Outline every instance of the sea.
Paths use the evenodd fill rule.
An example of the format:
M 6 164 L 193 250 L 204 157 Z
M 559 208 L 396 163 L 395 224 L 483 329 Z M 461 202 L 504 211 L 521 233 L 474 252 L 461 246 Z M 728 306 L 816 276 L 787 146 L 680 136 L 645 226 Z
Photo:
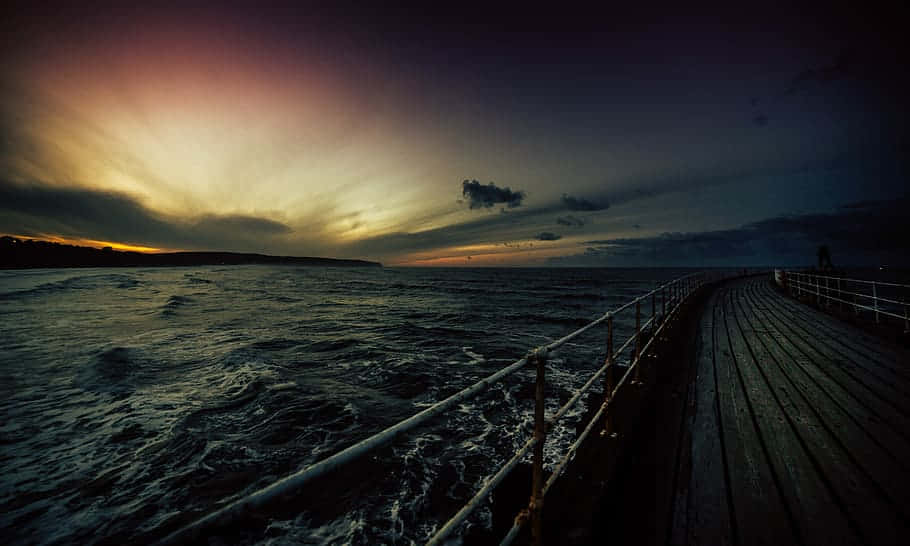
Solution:
M 223 267 L 0 270 L 0 534 L 10 544 L 117 544 L 154 542 L 179 526 L 326 457 L 412 415 L 522 357 L 533 348 L 559 338 L 667 280 L 689 272 L 681 269 L 457 268 L 330 268 L 252 265 Z M 534 371 L 519 371 L 475 397 L 351 465 L 341 478 L 296 492 L 302 501 L 259 516 L 258 523 L 210 543 L 271 544 L 412 544 L 425 542 L 532 433 Z M 554 354 L 546 366 L 548 414 L 571 396 L 604 361 L 606 330 L 595 327 Z M 544 458 L 551 468 L 574 438 L 577 422 L 591 400 L 584 399 L 549 435 Z M 460 530 L 489 528 L 495 495 Z M 622 339 L 632 331 L 633 313 L 618 316 L 615 338 Z

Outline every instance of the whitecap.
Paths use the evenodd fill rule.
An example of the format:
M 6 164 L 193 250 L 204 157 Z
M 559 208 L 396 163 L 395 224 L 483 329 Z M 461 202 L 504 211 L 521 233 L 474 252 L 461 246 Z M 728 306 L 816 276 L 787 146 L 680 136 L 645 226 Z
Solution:
M 472 351 L 473 347 L 469 346 L 467 347 L 462 347 L 462 352 L 471 359 L 468 363 L 472 365 L 475 364 L 485 363 L 486 361 L 485 357 L 482 355 Z

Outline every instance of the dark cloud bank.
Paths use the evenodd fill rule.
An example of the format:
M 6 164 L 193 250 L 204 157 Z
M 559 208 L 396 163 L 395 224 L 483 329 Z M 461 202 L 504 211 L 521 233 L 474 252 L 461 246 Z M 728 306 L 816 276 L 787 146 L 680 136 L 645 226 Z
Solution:
M 735 229 L 690 233 L 665 233 L 656 237 L 624 238 L 588 241 L 585 253 L 551 259 L 551 263 L 558 265 L 575 265 L 644 266 L 655 264 L 664 265 L 810 265 L 814 262 L 818 245 L 829 245 L 836 265 L 867 265 L 910 266 L 910 232 L 904 228 L 906 215 L 910 207 L 910 195 L 898 199 L 886 201 L 871 201 L 849 204 L 834 212 L 776 217 L 745 225 Z
M 596 202 L 580 197 L 575 197 L 564 193 L 561 198 L 562 203 L 568 210 L 575 211 L 597 211 L 609 209 L 610 204 L 605 200 L 601 200 Z
M 848 204 L 833 212 L 774 217 L 734 229 L 702 232 L 666 233 L 654 237 L 609 239 L 588 241 L 584 252 L 551 259 L 551 265 L 599 266 L 704 265 L 808 265 L 814 262 L 817 245 L 828 244 L 836 265 L 873 265 L 910 266 L 910 232 L 905 227 L 910 195 L 888 201 L 865 201 Z M 192 250 L 255 251 L 286 247 L 293 232 L 288 225 L 265 218 L 240 215 L 209 215 L 186 219 L 158 215 L 127 195 L 93 190 L 0 182 L 0 233 L 34 236 L 45 234 L 133 243 L 164 248 Z M 415 233 L 393 233 L 359 241 L 338 249 L 345 256 L 378 256 L 435 249 L 458 243 L 496 243 L 531 238 L 542 241 L 559 241 L 563 236 L 546 230 L 553 222 L 554 206 L 537 209 L 521 209 L 509 214 L 484 215 L 473 221 Z M 559 225 L 571 227 L 584 221 L 570 215 L 556 219 Z M 493 186 L 505 197 L 523 193 Z
M 205 215 L 189 219 L 170 218 L 157 215 L 127 195 L 86 189 L 64 188 L 41 185 L 23 185 L 0 181 L 0 232 L 29 236 L 49 234 L 71 237 L 134 243 L 165 248 L 209 250 L 260 251 L 274 239 L 291 233 L 291 228 L 279 222 L 259 217 L 240 215 Z
M 505 187 L 501 188 L 491 182 L 485 186 L 476 180 L 464 180 L 462 187 L 462 194 L 468 201 L 470 209 L 481 208 L 490 208 L 498 204 L 502 204 L 510 208 L 520 207 L 525 196 L 525 192 L 521 191 L 512 191 L 510 187 Z
M 568 215 L 564 217 L 559 217 L 556 219 L 556 223 L 567 227 L 581 227 L 585 225 L 586 221 L 582 218 L 577 217 L 573 215 Z

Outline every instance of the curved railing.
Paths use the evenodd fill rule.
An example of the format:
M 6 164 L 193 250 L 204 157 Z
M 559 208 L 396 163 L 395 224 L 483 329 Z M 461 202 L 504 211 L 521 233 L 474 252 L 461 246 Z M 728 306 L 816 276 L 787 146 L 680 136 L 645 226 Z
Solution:
M 329 457 L 302 469 L 215 511 L 165 537 L 161 544 L 178 543 L 190 540 L 206 528 L 226 523 L 247 510 L 259 507 L 278 497 L 299 489 L 319 477 L 387 444 L 399 436 L 443 413 L 458 403 L 474 396 L 528 364 L 534 365 L 537 373 L 535 396 L 535 432 L 513 456 L 488 478 L 470 500 L 429 539 L 428 544 L 439 545 L 458 528 L 492 491 L 519 463 L 532 449 L 533 484 L 530 504 L 516 518 L 513 526 L 501 544 L 510 544 L 527 522 L 531 522 L 534 541 L 539 543 L 542 518 L 541 513 L 543 498 L 565 469 L 580 445 L 601 422 L 601 434 L 611 434 L 609 411 L 612 400 L 625 384 L 639 382 L 639 362 L 680 307 L 695 290 L 704 284 L 731 275 L 718 271 L 689 274 L 670 281 L 597 318 L 586 325 L 551 343 L 538 347 L 519 360 L 408 418 Z M 546 361 L 551 354 L 569 341 L 601 324 L 607 324 L 606 361 L 567 402 L 548 418 L 544 416 L 544 393 Z M 604 399 L 595 415 L 556 465 L 548 478 L 544 482 L 543 451 L 547 431 L 573 407 L 601 377 L 605 377 Z M 615 350 L 613 346 L 613 323 L 616 315 L 635 310 L 635 332 Z M 614 386 L 610 368 L 625 351 L 632 348 L 628 367 Z M 642 307 L 650 301 L 650 315 L 642 322 Z
M 877 281 L 837 277 L 797 271 L 785 271 L 785 283 L 791 294 L 797 297 L 809 297 L 814 299 L 817 305 L 827 307 L 835 305 L 842 309 L 849 309 L 858 315 L 863 311 L 869 311 L 876 323 L 881 323 L 883 317 L 903 321 L 904 332 L 910 332 L 910 285 Z

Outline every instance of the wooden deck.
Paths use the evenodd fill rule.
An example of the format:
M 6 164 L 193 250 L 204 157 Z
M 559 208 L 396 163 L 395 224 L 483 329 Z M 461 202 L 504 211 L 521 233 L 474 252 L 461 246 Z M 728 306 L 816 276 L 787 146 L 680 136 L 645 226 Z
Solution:
M 671 465 L 675 466 L 669 491 L 668 518 L 655 543 L 682 544 L 910 544 L 910 359 L 907 352 L 783 296 L 764 277 L 727 282 L 712 294 L 702 314 L 687 388 L 681 389 L 681 421 Z

